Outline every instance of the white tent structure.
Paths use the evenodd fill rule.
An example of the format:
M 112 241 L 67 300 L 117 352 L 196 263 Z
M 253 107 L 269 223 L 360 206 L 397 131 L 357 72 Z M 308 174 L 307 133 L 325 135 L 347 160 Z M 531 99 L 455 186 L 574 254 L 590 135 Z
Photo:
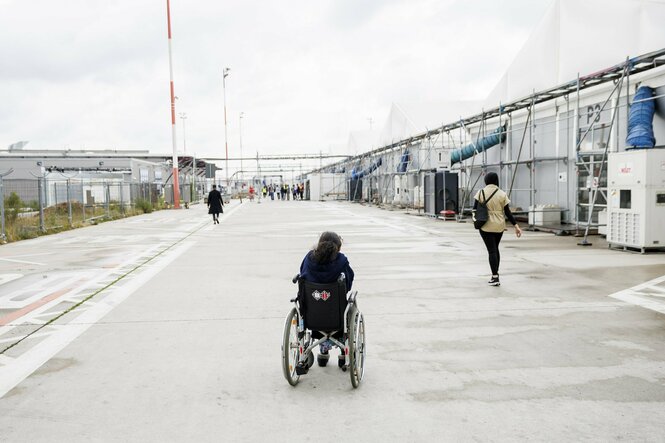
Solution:
M 356 155 L 378 147 L 379 133 L 377 130 L 358 130 L 350 132 L 345 152 L 351 153 Z
M 586 75 L 616 64 L 626 58 L 648 53 L 662 48 L 665 44 L 665 0 L 554 0 L 551 5 L 499 82 L 484 101 L 485 107 L 494 106 L 531 95 L 534 90 L 538 91 L 573 80 L 579 74 Z
M 413 135 L 438 127 L 447 122 L 458 119 L 475 111 L 482 105 L 479 101 L 441 101 L 439 102 L 393 103 L 388 116 L 379 134 L 378 146 L 384 146 L 402 140 L 407 139 Z
M 606 154 L 624 149 L 629 105 L 638 85 L 649 85 L 655 89 L 657 105 L 665 93 L 665 14 L 665 0 L 555 0 L 498 83 L 482 103 L 448 103 L 414 106 L 394 104 L 379 136 L 376 149 L 370 146 L 361 155 L 345 162 L 347 173 L 352 169 L 373 172 L 365 176 L 363 198 L 385 203 L 395 202 L 395 188 L 399 185 L 403 191 L 423 186 L 425 176 L 441 166 L 442 153 L 458 153 L 464 145 L 472 153 L 449 167 L 460 175 L 460 211 L 471 204 L 471 197 L 482 184 L 482 176 L 490 170 L 499 173 L 502 187 L 510 191 L 513 205 L 526 211 L 539 205 L 553 205 L 561 208 L 561 221 L 574 223 L 576 228 L 590 220 L 596 225 L 605 202 Z M 653 121 L 655 136 L 662 143 L 665 138 L 665 116 L 661 107 Z M 478 142 L 501 126 L 505 131 L 493 147 L 478 149 Z M 599 194 L 597 205 L 590 201 L 590 195 Z

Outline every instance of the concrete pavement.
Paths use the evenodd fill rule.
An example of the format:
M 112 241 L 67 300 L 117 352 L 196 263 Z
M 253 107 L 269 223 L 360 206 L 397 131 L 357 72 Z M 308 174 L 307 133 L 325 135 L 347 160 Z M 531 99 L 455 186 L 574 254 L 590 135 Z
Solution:
M 400 441 L 617 440 L 662 441 L 665 412 L 665 282 L 665 254 L 640 255 L 605 250 L 598 240 L 593 248 L 575 247 L 575 239 L 528 232 L 519 240 L 507 232 L 502 243 L 502 287 L 487 287 L 488 267 L 483 244 L 471 226 L 343 203 L 263 201 L 229 207 L 220 225 L 212 225 L 202 207 L 157 213 L 0 247 L 0 338 L 0 351 L 30 333 L 29 337 L 0 355 L 0 441 L 337 441 L 350 438 L 361 441 Z M 355 271 L 360 306 L 366 318 L 369 350 L 365 380 L 357 391 L 338 367 L 313 368 L 294 389 L 283 378 L 279 361 L 283 322 L 296 288 L 289 280 L 322 230 L 335 230 L 345 239 L 343 248 Z M 44 328 L 44 323 L 80 302 L 80 306 Z

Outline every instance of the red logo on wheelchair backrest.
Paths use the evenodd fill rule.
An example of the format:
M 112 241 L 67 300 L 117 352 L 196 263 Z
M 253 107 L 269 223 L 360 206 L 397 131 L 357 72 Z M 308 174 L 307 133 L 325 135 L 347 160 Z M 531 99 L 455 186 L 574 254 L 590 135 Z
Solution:
M 321 300 L 326 301 L 330 298 L 331 294 L 327 291 L 322 291 L 320 292 L 317 290 L 312 293 L 312 297 L 317 301 Z

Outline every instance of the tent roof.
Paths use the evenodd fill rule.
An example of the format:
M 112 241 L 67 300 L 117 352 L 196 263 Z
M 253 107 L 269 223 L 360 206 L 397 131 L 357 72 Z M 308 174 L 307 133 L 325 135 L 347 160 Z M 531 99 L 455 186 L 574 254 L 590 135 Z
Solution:
M 378 146 L 384 146 L 397 141 L 405 139 L 411 136 L 440 126 L 477 111 L 481 106 L 480 101 L 444 101 L 440 102 L 410 103 L 393 103 L 386 122 L 380 132 Z
M 375 129 L 370 130 L 361 130 L 351 131 L 349 135 L 346 152 L 353 154 L 357 154 L 377 147 L 376 145 L 378 141 L 379 131 Z
M 665 45 L 665 0 L 554 0 L 551 5 L 501 79 L 484 102 L 485 107 L 494 107 L 529 95 L 533 92 L 574 80 L 578 74 L 586 75 L 617 64 L 627 57 L 632 57 L 660 49 Z

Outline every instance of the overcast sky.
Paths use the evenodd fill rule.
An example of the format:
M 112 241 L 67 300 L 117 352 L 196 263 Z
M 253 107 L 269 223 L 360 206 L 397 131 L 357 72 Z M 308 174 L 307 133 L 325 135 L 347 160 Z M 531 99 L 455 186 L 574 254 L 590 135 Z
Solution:
M 224 134 L 221 71 L 225 65 L 232 69 L 227 81 L 227 96 L 230 156 L 239 155 L 239 112 L 244 112 L 242 131 L 244 154 L 343 152 L 350 130 L 368 129 L 370 116 L 379 127 L 384 123 L 391 103 L 485 98 L 519 50 L 547 8 L 551 0 L 293 0 L 289 1 L 251 0 L 171 0 L 176 111 L 187 113 L 187 148 L 201 156 L 224 156 Z M 28 148 L 149 149 L 155 152 L 171 152 L 171 141 L 166 0 L 0 0 L 0 149 L 20 140 L 30 140 Z M 182 121 L 178 119 L 178 147 L 182 151 Z

